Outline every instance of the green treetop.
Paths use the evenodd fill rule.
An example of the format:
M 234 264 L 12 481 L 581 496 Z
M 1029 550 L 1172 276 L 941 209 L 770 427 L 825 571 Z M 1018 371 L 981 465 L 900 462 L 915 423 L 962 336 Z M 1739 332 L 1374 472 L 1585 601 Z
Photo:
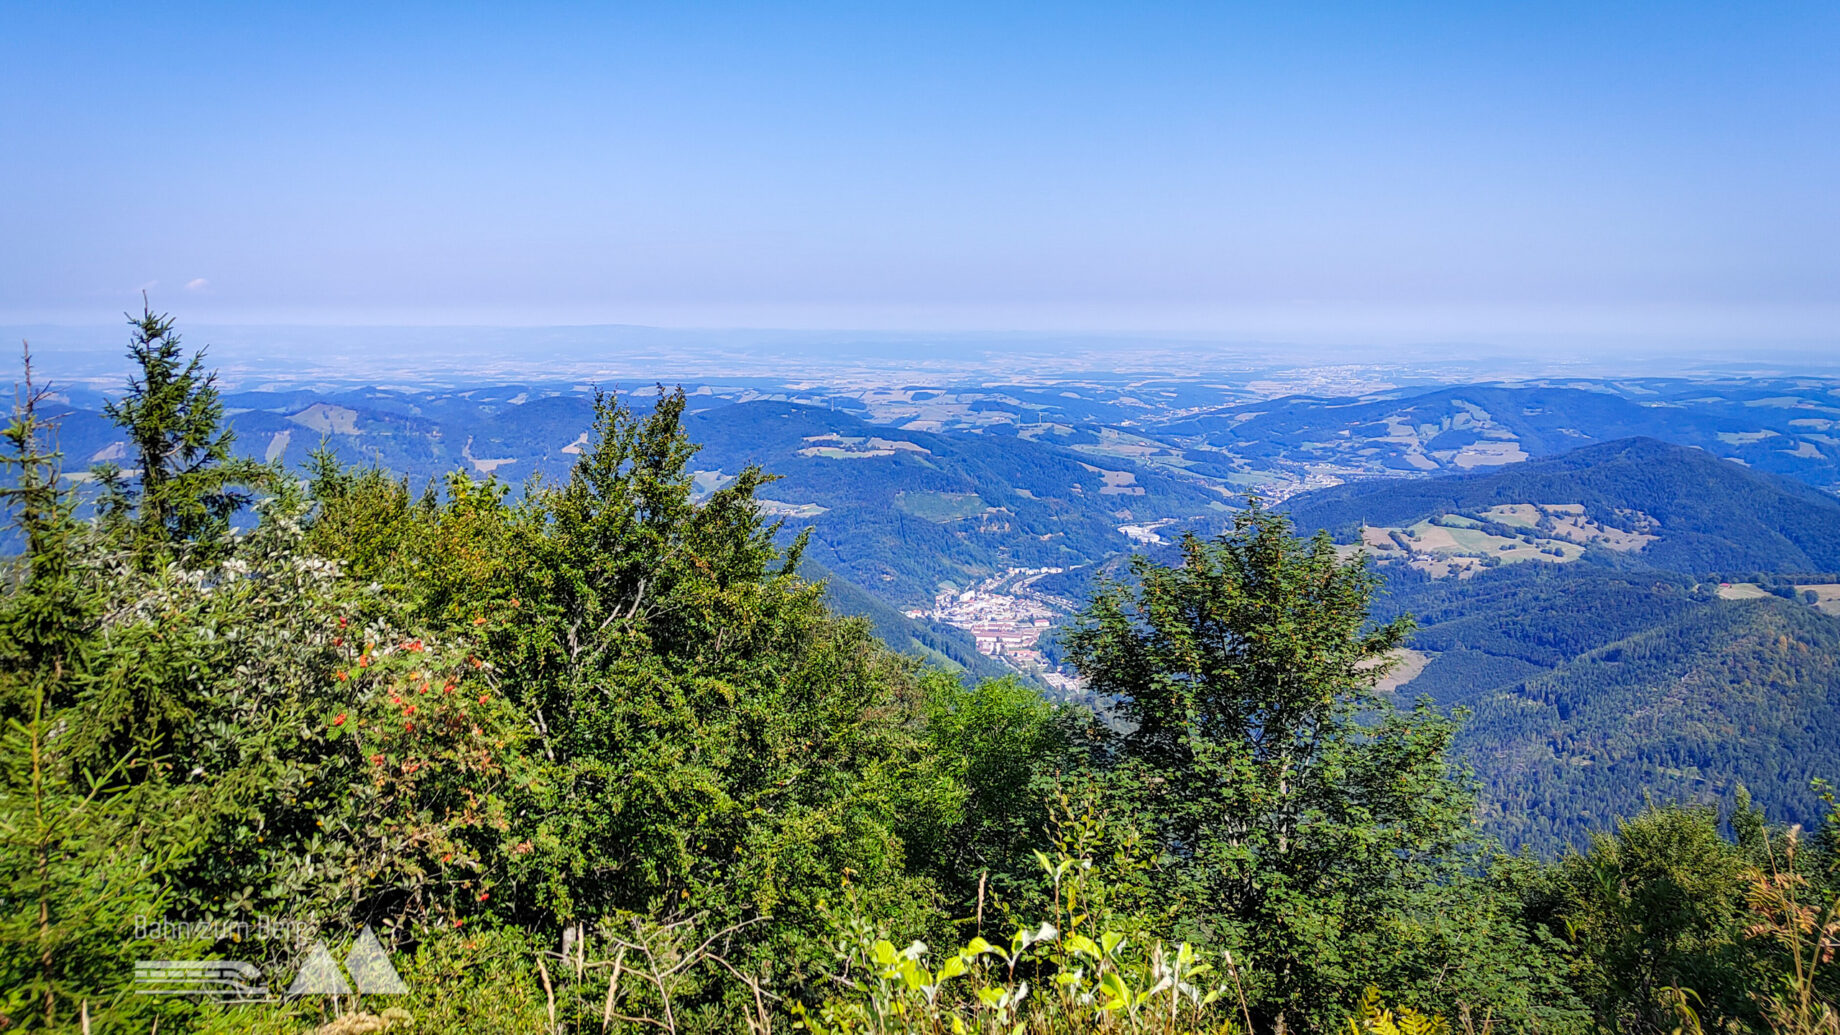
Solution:
M 233 431 L 224 423 L 215 374 L 203 371 L 204 350 L 185 357 L 171 317 L 146 308 L 139 318 L 129 317 L 134 336 L 128 351 L 138 368 L 123 399 L 106 405 L 105 413 L 128 433 L 128 448 L 137 468 L 129 473 L 109 464 L 95 472 L 105 488 L 104 513 L 131 530 L 140 550 L 187 542 L 206 542 L 228 530 L 231 517 L 251 499 L 240 487 L 260 474 L 253 463 L 232 457 Z M 131 485 L 123 474 L 135 476 Z
M 1472 795 L 1446 758 L 1453 725 L 1426 707 L 1400 714 L 1373 687 L 1411 627 L 1404 618 L 1378 627 L 1368 620 L 1376 580 L 1361 557 L 1342 561 L 1326 536 L 1299 541 L 1285 519 L 1255 506 L 1240 515 L 1232 532 L 1213 540 L 1185 537 L 1180 567 L 1136 559 L 1132 582 L 1103 586 L 1068 634 L 1068 651 L 1095 693 L 1115 699 L 1125 731 L 1106 746 L 1112 815 L 1142 832 L 1155 855 L 1161 911 L 1175 919 L 1185 937 L 1238 947 L 1263 977 L 1256 997 L 1270 1007 L 1263 1024 L 1316 1022 L 1370 981 L 1397 987 L 1429 986 L 1458 944 L 1483 944 L 1480 913 L 1452 925 L 1427 906 L 1436 887 L 1453 882 L 1470 829 Z

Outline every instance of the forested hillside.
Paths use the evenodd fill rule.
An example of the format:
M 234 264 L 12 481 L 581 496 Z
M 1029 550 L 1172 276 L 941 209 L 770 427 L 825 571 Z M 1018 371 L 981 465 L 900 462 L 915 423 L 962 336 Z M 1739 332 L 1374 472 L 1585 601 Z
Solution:
M 1840 621 L 1807 605 L 1794 589 L 1760 600 L 1722 600 L 1718 584 L 1733 572 L 1788 572 L 1783 584 L 1826 583 L 1840 559 L 1840 499 L 1692 449 L 1644 438 L 1595 445 L 1485 474 L 1355 483 L 1297 497 L 1286 508 L 1302 528 L 1326 528 L 1353 539 L 1362 525 L 1424 528 L 1422 520 L 1467 521 L 1510 537 L 1570 536 L 1588 543 L 1577 563 L 1549 557 L 1437 579 L 1376 551 L 1387 582 L 1382 609 L 1418 618 L 1411 646 L 1430 656 L 1423 671 L 1398 691 L 1473 710 L 1456 744 L 1484 781 L 1485 822 L 1515 844 L 1582 844 L 1605 814 L 1626 813 L 1649 799 L 1733 802 L 1741 785 L 1778 821 L 1810 823 L 1821 811 L 1808 780 L 1840 767 L 1840 739 L 1824 733 L 1840 720 Z M 1533 504 L 1579 506 L 1582 520 L 1558 529 L 1549 515 L 1507 529 L 1500 526 L 1516 508 L 1534 516 Z M 1642 532 L 1609 548 L 1594 540 L 1599 528 Z
M 811 517 L 788 516 L 789 525 L 813 527 L 812 556 L 851 580 L 887 598 L 911 604 L 929 602 L 943 579 L 964 586 L 1005 567 L 1065 567 L 1097 561 L 1129 545 L 1117 526 L 1174 517 L 1186 525 L 1218 526 L 1227 513 L 1222 496 L 1189 481 L 1136 468 L 1128 462 L 1078 453 L 1061 446 L 1011 437 L 942 435 L 874 426 L 839 411 L 775 402 L 752 402 L 707 411 L 687 419 L 687 431 L 703 445 L 696 464 L 729 476 L 753 463 L 769 467 L 779 480 L 761 490 L 761 496 L 790 506 L 816 508 Z
M 1645 524 L 1631 512 L 1637 510 L 1658 522 L 1658 541 L 1641 549 L 1641 560 L 1652 566 L 1680 572 L 1759 571 L 1819 572 L 1840 569 L 1840 499 L 1805 485 L 1753 471 L 1700 450 L 1649 439 L 1631 439 L 1580 448 L 1560 456 L 1523 463 L 1487 473 L 1414 480 L 1363 481 L 1307 494 L 1286 502 L 1288 511 L 1303 529 L 1325 528 L 1344 533 L 1362 524 L 1394 526 L 1441 514 L 1476 514 L 1496 505 L 1531 503 L 1582 504 L 1590 518 L 1618 527 Z
M 1824 809 L 1809 781 L 1840 770 L 1840 717 L 1840 620 L 1785 599 L 1725 600 L 1691 579 L 1659 573 L 1605 570 L 1592 565 L 1522 564 L 1460 580 L 1431 580 L 1394 570 L 1381 597 L 1381 613 L 1412 612 L 1420 623 L 1409 645 L 1431 656 L 1423 671 L 1396 692 L 1429 695 L 1440 707 L 1471 710 L 1455 743 L 1483 781 L 1484 822 L 1509 841 L 1551 850 L 1560 843 L 1584 844 L 1606 815 L 1628 814 L 1650 800 L 1702 800 L 1729 805 L 1741 785 L 1777 821 L 1814 824 Z

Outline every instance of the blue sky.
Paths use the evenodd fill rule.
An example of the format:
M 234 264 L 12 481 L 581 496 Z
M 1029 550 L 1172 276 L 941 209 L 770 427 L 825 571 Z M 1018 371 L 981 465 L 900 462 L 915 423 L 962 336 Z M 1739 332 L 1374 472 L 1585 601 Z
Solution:
M 205 322 L 450 323 L 1201 331 L 1262 337 L 1473 338 L 1508 341 L 1609 333 L 1840 342 L 1840 4 L 1079 4 L 135 5 L 0 4 L 0 321 L 106 322 L 151 285 L 156 305 Z

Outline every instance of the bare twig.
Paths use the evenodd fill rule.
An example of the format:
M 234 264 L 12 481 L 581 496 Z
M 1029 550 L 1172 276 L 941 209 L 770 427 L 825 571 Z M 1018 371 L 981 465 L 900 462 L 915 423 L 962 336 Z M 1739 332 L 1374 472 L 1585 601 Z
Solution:
M 552 983 L 541 954 L 537 954 L 536 960 L 546 995 L 548 1020 L 548 1030 L 552 1033 L 557 1032 L 555 996 Z
M 603 1012 L 603 1032 L 608 1030 L 615 1016 L 614 1010 L 616 1002 L 618 983 L 621 975 L 627 948 L 621 945 L 616 953 Z

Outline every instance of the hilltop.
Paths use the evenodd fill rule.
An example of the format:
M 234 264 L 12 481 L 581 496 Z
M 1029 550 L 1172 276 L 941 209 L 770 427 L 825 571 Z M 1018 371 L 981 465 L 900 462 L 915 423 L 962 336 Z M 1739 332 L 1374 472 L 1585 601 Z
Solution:
M 1808 823 L 1820 814 L 1808 781 L 1840 768 L 1840 746 L 1815 731 L 1840 727 L 1840 621 L 1809 604 L 1826 598 L 1840 566 L 1840 499 L 1691 447 L 1639 437 L 1604 443 L 1479 474 L 1353 483 L 1293 497 L 1285 509 L 1303 530 L 1328 529 L 1342 542 L 1362 544 L 1384 577 L 1383 614 L 1413 614 L 1419 626 L 1409 643 L 1418 672 L 1397 691 L 1470 711 L 1455 744 L 1483 781 L 1486 822 L 1512 843 L 1581 842 L 1606 814 L 1639 808 L 1646 798 L 1730 800 L 1742 784 L 1773 817 Z M 1776 592 L 1734 592 L 1715 572 L 1762 572 Z
M 1286 509 L 1301 530 L 1328 529 L 1349 542 L 1362 526 L 1393 528 L 1453 515 L 1472 521 L 1533 528 L 1543 519 L 1554 537 L 1637 556 L 1644 564 L 1682 572 L 1755 571 L 1813 572 L 1840 569 L 1840 500 L 1819 490 L 1726 461 L 1699 449 L 1640 437 L 1579 448 L 1561 456 L 1530 461 L 1485 473 L 1424 479 L 1363 481 L 1305 494 L 1287 501 Z M 1561 508 L 1579 511 L 1584 520 L 1571 529 L 1555 528 Z M 1601 534 L 1612 531 L 1643 537 L 1638 544 Z

